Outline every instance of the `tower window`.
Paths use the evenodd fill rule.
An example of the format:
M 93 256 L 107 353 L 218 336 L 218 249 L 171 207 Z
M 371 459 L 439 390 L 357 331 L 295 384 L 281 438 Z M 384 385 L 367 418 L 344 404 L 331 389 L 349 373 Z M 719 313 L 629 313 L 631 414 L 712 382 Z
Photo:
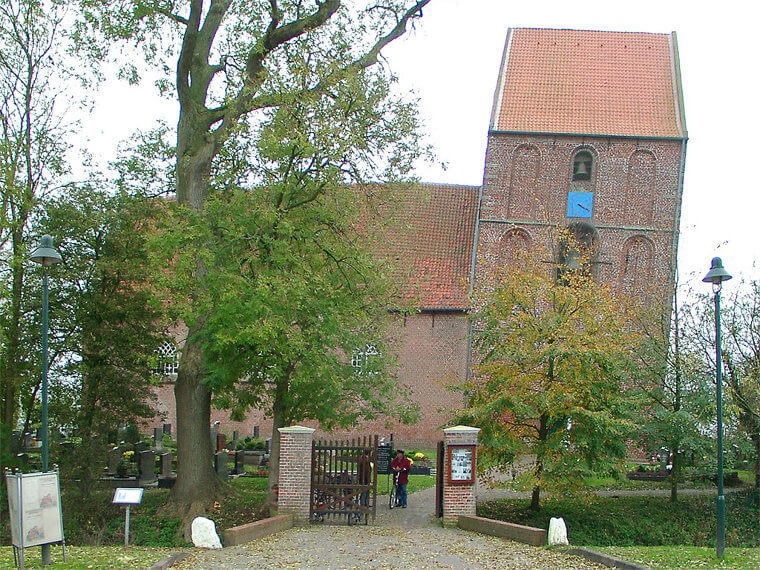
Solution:
M 158 358 L 156 366 L 152 370 L 154 374 L 161 376 L 167 376 L 176 375 L 178 371 L 179 361 L 179 353 L 175 344 L 170 341 L 166 341 L 155 351 Z
M 593 163 L 593 157 L 591 153 L 587 151 L 580 151 L 575 155 L 573 165 L 573 172 L 572 181 L 586 181 L 591 179 L 591 175 Z

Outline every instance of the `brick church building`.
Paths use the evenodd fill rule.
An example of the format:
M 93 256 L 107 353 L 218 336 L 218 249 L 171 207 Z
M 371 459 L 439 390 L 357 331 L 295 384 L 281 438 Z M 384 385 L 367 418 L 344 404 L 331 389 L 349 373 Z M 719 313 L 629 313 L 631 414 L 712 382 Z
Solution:
M 552 252 L 552 228 L 565 227 L 592 246 L 591 272 L 596 280 L 622 292 L 640 296 L 669 290 L 674 281 L 687 135 L 675 33 L 665 34 L 516 28 L 508 31 L 491 114 L 483 180 L 481 187 L 426 184 L 407 201 L 399 228 L 386 237 L 394 256 L 412 263 L 408 287 L 419 298 L 419 311 L 399 321 L 392 333 L 399 347 L 397 375 L 424 413 L 419 425 L 393 425 L 394 438 L 407 446 L 425 446 L 440 439 L 440 427 L 451 417 L 450 410 L 463 406 L 463 398 L 446 386 L 466 379 L 470 367 L 471 337 L 468 315 L 470 286 L 493 264 L 509 266 L 519 249 L 541 246 Z M 255 425 L 268 437 L 272 422 L 254 410 L 244 423 L 231 422 L 226 411 L 212 410 L 213 419 L 221 422 L 222 431 L 250 435 Z M 158 409 L 169 423 L 175 424 L 172 373 L 176 357 L 167 346 L 167 379 L 158 390 Z M 384 421 L 358 425 L 355 432 L 388 434 Z

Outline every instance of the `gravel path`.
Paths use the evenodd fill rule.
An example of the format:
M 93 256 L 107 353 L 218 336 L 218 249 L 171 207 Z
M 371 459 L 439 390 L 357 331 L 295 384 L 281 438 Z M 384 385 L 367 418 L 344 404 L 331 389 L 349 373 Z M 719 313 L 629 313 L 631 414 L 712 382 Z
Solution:
M 366 526 L 313 524 L 305 527 L 291 529 L 241 546 L 207 551 L 196 551 L 174 569 L 201 569 L 295 568 L 299 569 L 322 568 L 337 569 L 402 567 L 419 569 L 438 568 L 469 569 L 598 569 L 605 568 L 583 559 L 542 548 L 533 547 L 502 539 L 439 526 L 433 515 L 435 489 L 427 489 L 409 496 L 409 508 L 388 510 L 387 497 L 378 497 L 377 519 Z

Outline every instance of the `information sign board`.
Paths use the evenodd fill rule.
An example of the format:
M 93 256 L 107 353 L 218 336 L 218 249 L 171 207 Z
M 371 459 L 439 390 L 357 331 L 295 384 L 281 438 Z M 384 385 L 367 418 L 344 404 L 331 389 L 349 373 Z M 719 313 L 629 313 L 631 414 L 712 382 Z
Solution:
M 41 473 L 16 474 L 6 473 L 6 481 L 8 494 L 12 544 L 18 548 L 24 548 L 64 541 L 58 471 Z
M 391 446 L 379 446 L 377 454 L 378 470 L 377 469 L 378 474 L 388 474 L 391 472 L 390 465 L 392 453 L 392 449 Z
M 112 501 L 113 504 L 136 505 L 140 504 L 143 496 L 143 488 L 116 488 L 114 494 Z
M 474 474 L 475 445 L 458 445 L 456 446 L 449 446 L 449 451 L 448 456 L 449 460 L 448 465 L 449 483 L 470 483 L 474 482 Z

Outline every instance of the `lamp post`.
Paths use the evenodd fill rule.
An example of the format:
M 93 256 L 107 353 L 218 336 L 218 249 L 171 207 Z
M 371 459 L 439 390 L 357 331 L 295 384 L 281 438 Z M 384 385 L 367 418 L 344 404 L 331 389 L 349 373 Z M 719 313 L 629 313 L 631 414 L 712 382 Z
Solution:
M 42 405 L 42 471 L 47 473 L 49 465 L 48 416 L 48 280 L 47 267 L 62 261 L 61 256 L 55 248 L 52 237 L 44 234 L 40 240 L 39 244 L 30 256 L 30 260 L 42 266 L 43 280 L 42 313 L 42 385 L 41 389 Z M 42 545 L 42 565 L 50 565 L 50 544 Z
M 716 352 L 716 381 L 717 407 L 718 481 L 718 494 L 716 502 L 717 512 L 717 534 L 716 538 L 718 558 L 723 558 L 725 547 L 725 500 L 723 486 L 723 437 L 722 414 L 722 367 L 721 344 L 720 309 L 720 295 L 722 287 L 722 282 L 733 278 L 723 267 L 722 260 L 718 257 L 714 257 L 711 263 L 711 268 L 707 275 L 703 278 L 703 282 L 712 283 L 713 287 L 715 308 Z

